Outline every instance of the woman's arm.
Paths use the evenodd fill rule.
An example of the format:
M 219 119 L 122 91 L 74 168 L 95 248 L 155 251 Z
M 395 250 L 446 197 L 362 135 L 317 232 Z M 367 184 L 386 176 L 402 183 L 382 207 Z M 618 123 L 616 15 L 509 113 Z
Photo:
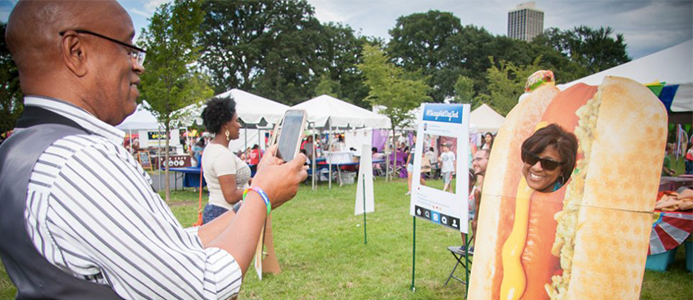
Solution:
M 243 190 L 237 188 L 236 181 L 236 175 L 234 174 L 219 176 L 218 179 L 225 201 L 230 204 L 234 204 L 242 199 Z

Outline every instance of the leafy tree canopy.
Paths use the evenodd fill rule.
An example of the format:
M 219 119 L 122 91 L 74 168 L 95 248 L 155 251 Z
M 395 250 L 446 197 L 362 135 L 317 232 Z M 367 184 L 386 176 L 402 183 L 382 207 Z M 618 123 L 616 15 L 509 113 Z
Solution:
M 356 38 L 351 27 L 333 23 L 321 24 L 314 16 L 313 7 L 304 0 L 284 0 L 278 1 L 263 0 L 259 1 L 206 1 L 204 7 L 206 13 L 201 29 L 205 34 L 201 36 L 199 42 L 203 49 L 201 61 L 211 76 L 215 91 L 219 93 L 232 88 L 239 88 L 290 105 L 295 104 L 313 97 L 319 83 L 325 78 L 338 83 L 333 90 L 337 97 L 360 105 L 367 94 L 362 78 L 355 65 L 359 62 L 362 46 L 367 40 L 363 38 Z
M 19 75 L 17 67 L 11 57 L 7 47 L 4 34 L 0 38 L 0 81 L 2 84 L 0 87 L 0 134 L 4 133 L 14 128 L 17 120 L 20 116 L 23 110 L 23 96 L 20 89 L 19 80 Z M 0 21 L 0 32 L 5 33 L 6 24 Z
M 479 95 L 477 101 L 485 103 L 489 105 L 501 115 L 506 116 L 517 103 L 520 95 L 524 92 L 524 86 L 527 78 L 533 73 L 542 68 L 539 65 L 541 57 L 537 57 L 531 64 L 518 66 L 511 62 L 500 60 L 496 63 L 494 57 L 489 58 L 492 65 L 488 70 L 487 75 L 489 93 Z
M 614 34 L 614 30 L 609 27 L 602 27 L 598 29 L 594 29 L 586 26 L 579 26 L 569 30 L 561 30 L 557 28 L 550 28 L 545 30 L 543 34 L 535 38 L 532 43 L 539 45 L 549 46 L 572 61 L 587 69 L 588 73 L 595 73 L 622 64 L 631 60 L 626 51 L 627 47 L 623 34 Z
M 367 99 L 371 104 L 383 106 L 385 108 L 380 112 L 390 118 L 393 131 L 397 128 L 404 126 L 410 121 L 409 111 L 417 107 L 423 102 L 431 100 L 427 93 L 429 89 L 425 82 L 425 78 L 414 79 L 418 75 L 414 74 L 408 74 L 402 69 L 389 62 L 389 58 L 385 54 L 379 47 L 365 44 L 363 52 L 363 62 L 357 66 L 363 72 L 366 79 L 365 83 L 370 89 Z
M 395 27 L 390 30 L 391 39 L 387 49 L 394 62 L 408 71 L 414 71 L 418 70 L 429 76 L 427 82 L 431 88 L 431 95 L 435 102 L 440 102 L 454 94 L 454 83 L 458 75 L 462 74 L 462 68 L 465 61 L 463 57 L 464 52 L 460 51 L 460 45 L 455 37 L 462 34 L 463 28 L 459 19 L 451 13 L 432 10 L 425 13 L 417 13 L 398 18 Z

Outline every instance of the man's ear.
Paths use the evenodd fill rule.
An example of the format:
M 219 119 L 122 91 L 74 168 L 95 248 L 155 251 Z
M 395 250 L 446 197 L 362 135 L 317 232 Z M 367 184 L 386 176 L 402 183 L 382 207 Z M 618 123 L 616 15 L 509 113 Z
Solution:
M 66 66 L 78 77 L 84 77 L 87 73 L 87 52 L 85 48 L 85 45 L 76 32 L 72 31 L 68 31 L 63 34 L 61 41 L 61 59 Z

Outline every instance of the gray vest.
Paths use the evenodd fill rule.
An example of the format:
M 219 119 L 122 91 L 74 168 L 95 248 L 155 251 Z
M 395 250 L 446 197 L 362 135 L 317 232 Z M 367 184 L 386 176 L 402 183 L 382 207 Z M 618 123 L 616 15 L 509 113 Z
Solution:
M 79 125 L 68 119 L 46 110 L 27 106 L 17 127 L 28 127 L 12 135 L 0 147 L 0 256 L 11 279 L 17 288 L 16 299 L 121 299 L 110 287 L 80 279 L 56 267 L 46 260 L 36 249 L 28 234 L 24 216 L 26 207 L 27 189 L 32 170 L 40 155 L 56 141 L 66 136 L 87 133 Z

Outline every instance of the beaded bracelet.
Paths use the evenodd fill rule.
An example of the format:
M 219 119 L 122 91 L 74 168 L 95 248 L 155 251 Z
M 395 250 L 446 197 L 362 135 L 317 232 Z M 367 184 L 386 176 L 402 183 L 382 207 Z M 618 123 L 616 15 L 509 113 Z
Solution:
M 246 188 L 243 193 L 243 200 L 245 200 L 246 196 L 247 195 L 249 191 L 254 191 L 259 194 L 265 203 L 265 204 L 267 208 L 267 215 L 269 215 L 271 211 L 271 203 L 267 195 L 261 188 L 257 187 L 249 187 L 251 188 Z

